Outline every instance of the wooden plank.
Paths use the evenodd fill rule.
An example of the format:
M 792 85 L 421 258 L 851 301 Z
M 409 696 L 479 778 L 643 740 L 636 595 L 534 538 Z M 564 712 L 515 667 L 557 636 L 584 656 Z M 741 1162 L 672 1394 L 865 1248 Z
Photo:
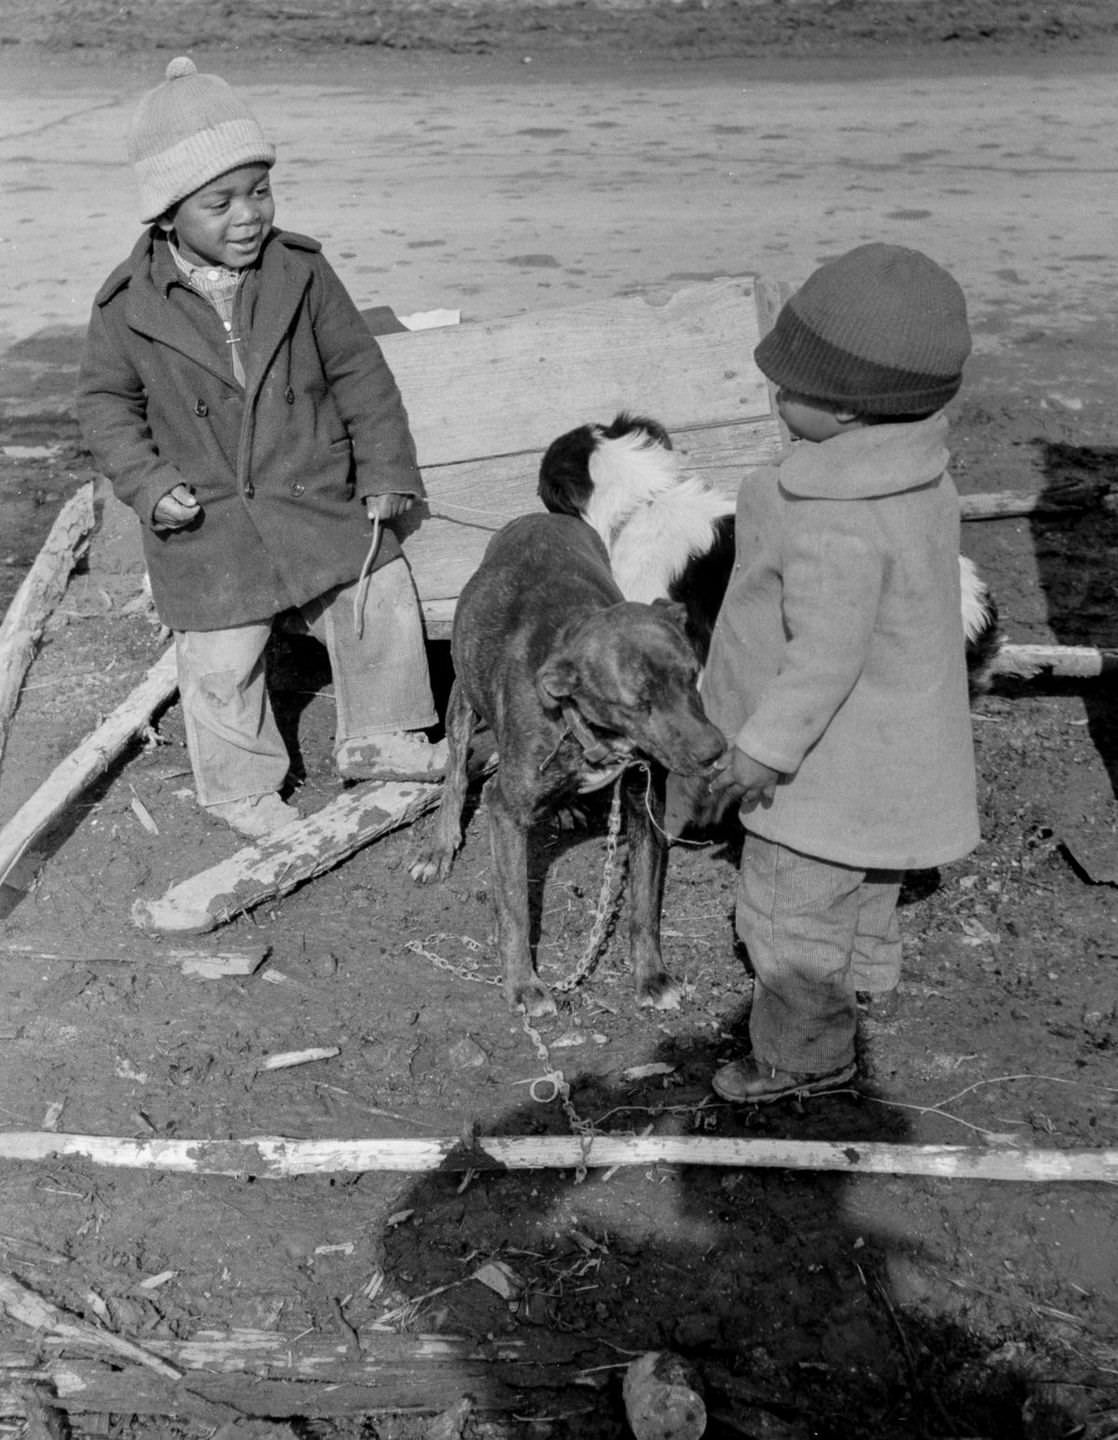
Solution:
M 535 493 L 542 450 L 436 467 L 425 474 L 430 495 L 419 524 L 406 538 L 405 550 L 428 621 L 428 634 L 436 617 L 444 623 L 454 607 L 438 607 L 435 602 L 454 601 L 478 565 L 491 535 L 514 517 L 542 509 Z M 732 496 L 744 473 L 753 466 L 772 462 L 779 455 L 782 444 L 779 427 L 773 416 L 729 425 L 681 428 L 672 433 L 685 475 L 696 475 Z
M 601 1346 L 591 1340 L 542 1332 L 480 1340 L 447 1335 L 402 1334 L 375 1325 L 361 1327 L 359 1350 L 350 1337 L 248 1329 L 202 1330 L 189 1339 L 159 1338 L 148 1348 L 183 1375 L 178 1384 L 141 1366 L 74 1358 L 81 1344 L 39 1331 L 33 1344 L 14 1343 L 9 1336 L 0 1351 L 0 1415 L 23 1414 L 20 1385 L 49 1383 L 55 1405 L 70 1413 L 209 1414 L 209 1407 L 250 1401 L 253 1415 L 326 1417 L 368 1413 L 436 1413 L 453 1404 L 465 1391 L 484 1396 L 484 1410 L 503 1410 L 523 1401 L 523 1390 L 571 1383 L 580 1368 L 601 1359 Z
M 381 1171 L 414 1173 L 474 1169 L 518 1170 L 596 1168 L 650 1164 L 695 1165 L 1042 1182 L 1118 1182 L 1118 1149 L 1037 1149 L 879 1143 L 595 1134 L 584 1143 L 578 1136 L 483 1136 L 464 1143 L 460 1137 L 405 1139 L 302 1140 L 262 1135 L 243 1140 L 141 1139 L 32 1131 L 0 1133 L 0 1159 L 52 1161 L 71 1154 L 105 1166 L 185 1173 L 280 1179 L 297 1175 Z
M 653 415 L 670 430 L 766 417 L 772 412 L 767 383 L 751 359 L 760 335 L 755 276 L 720 279 L 680 290 L 659 304 L 639 295 L 435 330 L 383 336 L 379 342 L 398 382 L 409 416 L 421 467 L 540 450 L 566 429 L 626 408 Z
M 0 1416 L 22 1416 L 26 1411 L 18 1387 L 33 1379 L 50 1385 L 52 1406 L 71 1415 L 117 1414 L 155 1416 L 194 1416 L 215 1422 L 249 1413 L 258 1419 L 303 1417 L 312 1420 L 351 1416 L 434 1415 L 450 1408 L 465 1394 L 477 1395 L 481 1412 L 497 1413 L 528 1409 L 531 1395 L 577 1383 L 581 1365 L 497 1363 L 480 1357 L 443 1364 L 384 1364 L 341 1361 L 305 1377 L 259 1376 L 250 1372 L 220 1375 L 206 1371 L 188 1372 L 179 1384 L 162 1380 L 135 1366 L 113 1368 L 90 1361 L 62 1359 L 36 1365 L 29 1355 L 24 1364 L 4 1370 L 0 1389 Z M 598 1353 L 601 1364 L 615 1357 Z M 379 1348 L 379 1335 L 372 1340 L 374 1352 Z M 595 1402 L 587 1395 L 588 1408 Z
M 202 934 L 253 908 L 264 899 L 283 894 L 332 867 L 368 843 L 391 830 L 410 823 L 439 801 L 442 784 L 414 783 L 367 783 L 348 791 L 307 819 L 297 820 L 212 867 L 175 886 L 157 900 L 137 899 L 132 908 L 132 922 L 142 929 L 181 934 Z
M 58 820 L 71 802 L 102 774 L 147 725 L 155 711 L 177 692 L 177 673 L 174 650 L 171 645 L 150 669 L 144 679 L 130 694 L 51 774 L 0 831 L 0 884 L 34 842 Z
M 1062 679 L 1081 679 L 1111 677 L 1118 672 L 1118 651 L 1101 649 L 1089 646 L 1069 646 L 1038 644 L 1007 644 L 1000 648 L 994 663 L 993 674 L 1025 679 L 1031 679 L 1043 674 Z
M 480 1359 L 452 1367 L 382 1368 L 370 1382 L 348 1380 L 342 1367 L 337 1379 L 326 1376 L 294 1380 L 257 1377 L 251 1374 L 216 1376 L 204 1372 L 188 1373 L 179 1384 L 161 1380 L 134 1366 L 115 1369 L 70 1359 L 6 1375 L 0 1386 L 0 1415 L 23 1416 L 26 1408 L 17 1389 L 21 1375 L 34 1375 L 51 1384 L 51 1405 L 70 1415 L 190 1416 L 216 1423 L 249 1414 L 257 1419 L 340 1419 L 347 1416 L 434 1415 L 452 1406 L 466 1393 L 482 1397 L 481 1410 L 494 1414 L 526 1409 L 526 1392 L 575 1383 L 574 1374 L 517 1366 L 510 1375 Z
M 961 518 L 966 521 L 1019 517 L 1035 514 L 1053 514 L 1100 506 L 1111 493 L 1112 487 L 1105 482 L 1091 481 L 1033 491 L 1006 491 L 964 495 L 960 497 Z

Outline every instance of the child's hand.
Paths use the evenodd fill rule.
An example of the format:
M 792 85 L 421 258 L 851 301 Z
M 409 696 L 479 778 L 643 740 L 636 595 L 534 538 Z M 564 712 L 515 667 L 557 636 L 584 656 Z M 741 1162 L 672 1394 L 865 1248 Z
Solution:
M 404 514 L 415 502 L 416 497 L 410 494 L 400 493 L 389 493 L 365 497 L 366 513 L 370 521 L 378 517 L 381 521 L 390 520 Z
M 201 516 L 202 508 L 197 501 L 191 488 L 181 482 L 160 498 L 153 509 L 152 516 L 153 524 L 161 529 L 177 530 L 191 524 Z
M 740 798 L 741 805 L 746 808 L 771 804 L 776 784 L 780 778 L 779 772 L 755 760 L 744 751 L 734 745 L 715 765 L 715 772 L 710 782 L 710 790 L 716 800 L 725 803 L 734 798 Z

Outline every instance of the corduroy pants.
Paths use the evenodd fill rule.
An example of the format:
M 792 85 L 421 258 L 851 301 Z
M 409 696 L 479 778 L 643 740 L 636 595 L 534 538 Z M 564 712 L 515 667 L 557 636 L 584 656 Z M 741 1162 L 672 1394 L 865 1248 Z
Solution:
M 855 1057 L 856 991 L 883 993 L 895 988 L 900 973 L 901 943 L 896 910 L 902 876 L 899 872 L 851 868 L 806 855 L 746 831 L 743 848 L 736 909 L 736 930 L 748 951 L 756 980 L 749 1023 L 753 1054 L 759 1064 L 787 1071 L 821 1075 L 849 1064 Z
M 199 804 L 208 806 L 280 791 L 291 762 L 274 717 L 266 685 L 265 650 L 274 626 L 314 636 L 326 646 L 332 671 L 337 711 L 334 752 L 343 744 L 393 732 L 422 730 L 438 720 L 430 686 L 421 617 L 410 570 L 400 558 L 371 574 L 360 636 L 353 616 L 357 582 L 337 587 L 294 611 L 256 623 L 218 631 L 175 633 L 178 675 L 189 751 Z

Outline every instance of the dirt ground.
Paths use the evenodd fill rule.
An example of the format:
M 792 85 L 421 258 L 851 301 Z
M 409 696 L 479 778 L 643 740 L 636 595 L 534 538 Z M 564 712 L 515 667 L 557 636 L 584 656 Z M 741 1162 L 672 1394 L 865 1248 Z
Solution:
M 596 968 L 533 1038 L 492 987 L 485 818 L 474 811 L 459 865 L 445 885 L 417 890 L 407 872 L 427 822 L 389 835 L 314 881 L 191 943 L 199 953 L 258 950 L 265 958 L 252 976 L 208 981 L 182 973 L 182 942 L 140 932 L 130 907 L 230 855 L 236 843 L 195 808 L 179 710 L 173 704 L 2 892 L 0 1119 L 4 1129 L 175 1139 L 567 1135 L 584 1124 L 604 1132 L 1083 1151 L 1118 1147 L 1118 803 L 1118 717 L 1107 678 L 1082 682 L 1002 681 L 974 706 L 983 841 L 966 861 L 909 879 L 902 912 L 907 963 L 896 1014 L 865 1013 L 858 1087 L 830 1099 L 736 1112 L 712 1097 L 711 1071 L 743 1046 L 750 979 L 731 935 L 737 840 L 733 829 L 672 853 L 664 911 L 666 957 L 687 997 L 674 1014 L 634 1010 L 620 912 Z M 281 1342 L 251 1367 L 271 1388 L 201 1362 L 173 1392 L 134 1364 L 39 1336 L 14 1319 L 0 1326 L 4 1374 L 54 1366 L 121 1398 L 95 1415 L 72 1401 L 72 1434 L 124 1436 L 619 1437 L 627 1434 L 619 1377 L 634 1354 L 666 1347 L 694 1363 L 705 1385 L 709 1436 L 777 1440 L 1049 1440 L 1118 1437 L 1118 1211 L 1112 1186 L 654 1165 L 576 1172 L 336 1173 L 282 1180 L 143 1172 L 59 1159 L 0 1167 L 0 1270 L 80 1318 L 171 1358 L 202 1335 Z M 1108 1 L 1057 6 L 857 0 L 662 4 L 228 5 L 153 1 L 144 12 L 170 48 L 176 23 L 213 23 L 212 49 L 266 34 L 264 49 L 329 67 L 332 43 L 493 52 L 656 47 L 661 56 L 846 56 L 871 44 L 918 73 L 946 51 L 1045 54 L 1112 41 L 1118 25 Z M 1085 479 L 1118 488 L 1118 444 L 1112 396 L 1118 333 L 1104 323 L 978 352 L 952 419 L 961 491 L 1053 490 Z M 0 824 L 139 679 L 164 646 L 118 534 L 102 532 L 65 596 L 26 683 L 0 774 Z M 1117 511 L 1106 499 L 1086 510 L 966 524 L 963 544 L 993 586 L 1010 640 L 1118 648 Z M 0 421 L 0 605 L 9 600 L 63 499 L 92 474 L 68 412 L 45 412 L 26 395 Z M 541 836 L 533 858 L 541 972 L 552 981 L 575 970 L 596 915 L 607 846 L 605 812 Z M 330 678 L 314 645 L 277 643 L 272 674 L 305 811 L 332 800 Z M 135 9 L 88 0 L 65 8 L 7 3 L 0 38 L 45 52 L 138 46 Z M 1 1374 L 0 1434 L 39 1435 Z M 57 394 L 76 357 L 43 340 L 41 382 Z M 337 1053 L 291 1069 L 263 1070 L 267 1056 L 313 1046 Z M 559 1071 L 569 1099 L 533 1099 L 532 1081 Z M 449 661 L 438 644 L 431 656 L 444 695 Z

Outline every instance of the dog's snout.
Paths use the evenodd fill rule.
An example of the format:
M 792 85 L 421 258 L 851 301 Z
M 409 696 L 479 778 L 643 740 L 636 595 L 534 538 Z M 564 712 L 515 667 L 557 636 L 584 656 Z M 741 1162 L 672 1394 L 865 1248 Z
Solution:
M 697 755 L 702 768 L 709 768 L 721 757 L 727 748 L 725 740 L 720 731 L 714 725 L 708 725 L 708 741 L 699 751 Z
M 720 758 L 726 748 L 724 736 L 703 714 L 696 697 L 694 705 L 686 705 L 663 717 L 653 751 L 667 768 L 680 774 L 695 775 L 705 772 Z
M 700 773 L 709 770 L 723 754 L 726 748 L 726 742 L 720 731 L 708 721 L 704 720 L 691 738 L 690 748 L 693 759 L 690 773 Z

